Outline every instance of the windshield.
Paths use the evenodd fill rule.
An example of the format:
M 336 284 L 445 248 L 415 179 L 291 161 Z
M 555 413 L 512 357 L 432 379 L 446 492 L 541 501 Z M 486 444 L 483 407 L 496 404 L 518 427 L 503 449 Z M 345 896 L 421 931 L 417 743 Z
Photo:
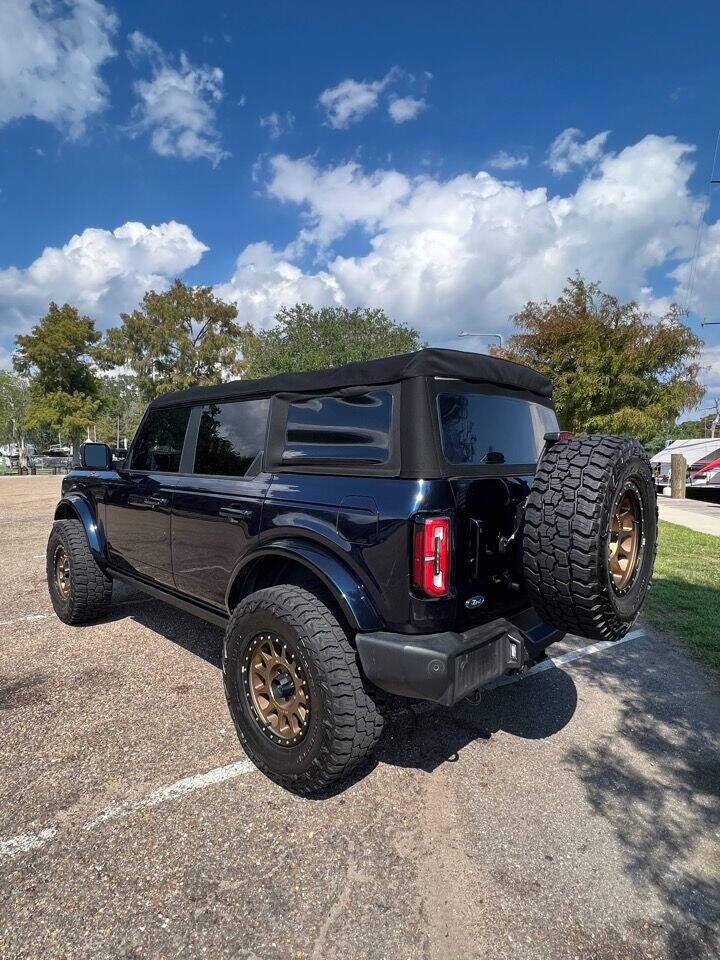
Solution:
M 445 458 L 449 463 L 465 465 L 485 465 L 500 464 L 523 465 L 536 463 L 543 446 L 545 433 L 557 431 L 558 425 L 555 413 L 552 409 L 539 403 L 509 396 L 477 393 L 442 393 L 437 397 L 442 447 Z

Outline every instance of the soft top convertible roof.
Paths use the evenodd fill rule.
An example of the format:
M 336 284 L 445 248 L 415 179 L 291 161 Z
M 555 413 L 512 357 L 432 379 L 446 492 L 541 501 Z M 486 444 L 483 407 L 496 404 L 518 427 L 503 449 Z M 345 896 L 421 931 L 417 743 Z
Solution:
M 232 381 L 213 386 L 197 387 L 161 395 L 151 402 L 151 408 L 161 408 L 179 405 L 205 403 L 222 400 L 287 393 L 309 394 L 344 388 L 394 383 L 419 377 L 435 377 L 457 379 L 470 382 L 491 384 L 497 387 L 527 391 L 544 398 L 551 397 L 552 389 L 550 380 L 530 367 L 487 355 L 440 348 L 429 348 L 415 352 L 376 360 L 353 363 L 324 370 L 284 374 L 264 379 Z

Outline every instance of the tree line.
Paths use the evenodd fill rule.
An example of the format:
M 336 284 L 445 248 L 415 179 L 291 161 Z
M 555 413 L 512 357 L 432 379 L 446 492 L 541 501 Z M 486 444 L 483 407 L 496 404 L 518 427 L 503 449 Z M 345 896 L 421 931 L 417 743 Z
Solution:
M 315 308 L 301 303 L 280 309 L 268 330 L 239 322 L 236 305 L 219 300 L 208 286 L 189 287 L 177 279 L 167 292 L 147 291 L 137 309 L 120 315 L 120 324 L 101 335 L 94 321 L 69 304 L 52 304 L 28 334 L 17 336 L 12 372 L 0 372 L 0 442 L 23 437 L 38 444 L 59 440 L 77 444 L 89 435 L 109 443 L 132 436 L 147 402 L 163 392 L 235 378 L 265 377 L 284 372 L 316 369 L 414 351 L 425 345 L 416 329 L 389 319 L 382 309 L 334 307 Z M 504 348 L 493 348 L 493 354 L 533 366 L 553 379 L 559 422 L 568 431 L 631 434 L 647 444 L 678 431 L 677 416 L 697 406 L 705 392 L 699 381 L 702 341 L 691 331 L 674 305 L 660 318 L 652 318 L 634 302 L 624 303 L 576 274 L 555 302 L 530 302 L 511 318 L 517 330 Z

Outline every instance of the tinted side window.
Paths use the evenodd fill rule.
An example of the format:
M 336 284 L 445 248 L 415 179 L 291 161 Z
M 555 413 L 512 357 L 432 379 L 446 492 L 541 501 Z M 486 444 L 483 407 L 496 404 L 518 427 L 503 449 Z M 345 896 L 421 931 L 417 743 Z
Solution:
M 194 466 L 194 473 L 209 475 L 241 476 L 245 474 L 264 445 L 270 399 L 259 399 L 208 405 L 204 410 L 201 419 Z
M 343 461 L 371 463 L 386 463 L 390 454 L 390 433 L 392 417 L 392 395 L 386 391 L 374 391 L 355 395 L 318 397 L 289 404 L 286 439 L 282 463 L 318 461 Z
M 146 419 L 134 444 L 130 469 L 163 472 L 175 472 L 179 470 L 181 454 L 190 413 L 190 407 L 178 407 L 165 410 L 152 411 Z

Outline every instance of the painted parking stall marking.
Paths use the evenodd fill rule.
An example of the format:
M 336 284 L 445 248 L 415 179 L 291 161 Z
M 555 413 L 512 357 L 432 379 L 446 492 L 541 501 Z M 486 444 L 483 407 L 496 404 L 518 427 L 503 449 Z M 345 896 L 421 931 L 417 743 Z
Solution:
M 131 814 L 140 810 L 158 806 L 166 802 L 239 777 L 253 772 L 257 769 L 250 760 L 246 759 L 221 767 L 212 769 L 205 773 L 190 776 L 160 788 L 135 801 L 110 806 L 99 815 L 81 826 L 85 830 L 91 830 L 102 824 Z M 11 857 L 41 848 L 61 835 L 61 830 L 56 826 L 51 826 L 35 834 L 21 834 L 0 842 L 0 858 Z
M 234 763 L 189 776 L 157 789 L 137 800 L 111 805 L 96 817 L 81 825 L 80 829 L 89 831 L 107 822 L 147 809 L 238 778 L 256 771 L 254 764 L 247 758 Z M 642 631 L 635 631 L 617 641 L 600 641 L 544 661 L 534 667 L 525 674 L 506 678 L 494 686 L 498 687 L 517 682 L 535 674 L 561 666 L 579 659 L 646 636 Z M 52 825 L 36 833 L 20 834 L 0 842 L 0 859 L 29 853 L 42 847 L 59 837 L 62 831 L 57 826 Z
M 492 686 L 494 688 L 515 683 L 528 677 L 566 664 L 593 654 L 598 653 L 631 641 L 648 637 L 643 631 L 637 630 L 630 633 L 616 641 L 598 641 L 589 645 L 543 661 L 529 669 L 526 673 L 513 675 L 502 679 Z

